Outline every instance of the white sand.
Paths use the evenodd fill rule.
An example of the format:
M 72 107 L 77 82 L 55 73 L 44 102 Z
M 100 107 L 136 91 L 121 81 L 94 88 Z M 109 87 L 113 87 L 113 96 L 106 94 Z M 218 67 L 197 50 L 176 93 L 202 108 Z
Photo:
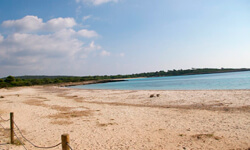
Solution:
M 25 87 L 5 89 L 0 89 L 0 96 L 5 97 L 0 99 L 0 115 L 5 119 L 9 118 L 9 112 L 14 112 L 16 122 L 26 137 L 34 143 L 40 146 L 48 146 L 56 144 L 60 142 L 61 134 L 66 133 L 70 135 L 70 144 L 74 150 L 118 149 L 145 150 L 153 149 L 156 150 L 160 149 L 164 150 L 181 149 L 250 149 L 250 90 L 181 91 L 139 91 L 117 90 L 86 90 L 62 88 L 49 86 L 43 87 Z M 8 133 L 0 127 L 0 143 L 9 142 Z M 0 149 L 9 150 L 7 149 L 23 150 L 23 146 L 9 145 L 0 145 Z M 21 138 L 29 150 L 37 149 Z M 9 122 L 0 122 L 4 127 L 9 128 Z M 151 94 L 160 94 L 159 97 L 150 98 Z M 61 145 L 53 149 L 61 149 Z

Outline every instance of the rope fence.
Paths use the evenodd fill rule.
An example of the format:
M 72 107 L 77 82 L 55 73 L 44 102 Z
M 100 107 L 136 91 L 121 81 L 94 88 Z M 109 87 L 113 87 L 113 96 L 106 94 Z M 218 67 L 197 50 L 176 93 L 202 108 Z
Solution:
M 3 119 L 0 115 L 0 119 L 3 121 L 9 121 L 11 119 Z
M 73 150 L 69 144 L 68 142 L 67 144 L 70 149 L 71 150 Z
M 3 119 L 0 115 L 0 121 L 2 122 L 6 122 L 10 120 L 8 119 Z M 8 130 L 3 126 L 0 122 L 0 127 L 4 129 L 2 130 Z M 9 145 L 9 143 L 0 143 L 0 145 Z
M 0 125 L 5 131 L 6 129 L 1 123 Z
M 25 150 L 27 150 L 27 149 L 24 145 L 24 144 L 19 138 L 15 132 L 14 130 L 13 132 L 17 138 L 21 143 Z
M 15 128 L 16 127 L 17 128 L 21 136 L 29 143 L 33 146 L 37 148 L 41 148 L 46 149 L 54 148 L 60 145 L 62 143 L 59 143 L 55 145 L 46 147 L 38 146 L 34 144 L 24 136 L 19 128 L 14 121 Z
M 49 149 L 54 148 L 60 145 L 62 145 L 62 150 L 73 150 L 69 143 L 69 136 L 70 135 L 66 134 L 61 135 L 61 142 L 57 144 L 50 146 L 42 147 L 44 146 L 37 146 L 37 145 L 33 143 L 25 137 L 18 126 L 14 120 L 14 113 L 10 113 L 10 119 L 3 119 L 0 115 L 0 118 L 1 120 L 7 122 L 5 121 L 10 121 L 10 142 L 11 140 L 10 144 L 14 144 L 14 135 L 21 144 L 25 150 L 28 150 L 25 146 L 24 142 L 21 141 L 14 130 L 14 126 L 16 128 L 18 132 L 24 140 L 31 144 L 33 147 L 41 149 Z M 8 145 L 9 143 L 0 143 L 0 145 Z M 1 123 L 0 125 L 5 131 L 6 129 Z

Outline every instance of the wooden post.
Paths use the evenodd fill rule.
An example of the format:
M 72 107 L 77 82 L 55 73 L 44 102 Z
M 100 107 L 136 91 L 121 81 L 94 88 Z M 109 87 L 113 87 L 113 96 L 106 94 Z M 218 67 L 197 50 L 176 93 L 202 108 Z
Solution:
M 61 136 L 62 146 L 62 150 L 70 150 L 68 145 L 69 143 L 69 135 L 68 134 L 64 134 L 62 135 Z
M 12 111 L 10 114 L 10 138 L 11 144 L 14 144 L 14 114 Z

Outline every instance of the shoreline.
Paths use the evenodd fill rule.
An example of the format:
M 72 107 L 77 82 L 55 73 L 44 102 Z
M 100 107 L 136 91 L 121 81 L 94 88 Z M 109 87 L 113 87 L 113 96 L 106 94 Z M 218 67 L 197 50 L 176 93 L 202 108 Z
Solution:
M 249 123 L 250 117 L 250 90 L 209 90 L 189 91 L 185 90 L 181 91 L 121 90 L 98 90 L 74 89 L 66 87 L 50 86 L 34 86 L 32 87 L 18 87 L 6 89 L 0 89 L 0 107 L 0 115 L 4 118 L 8 118 L 9 112 L 14 112 L 16 122 L 27 138 L 41 146 L 53 145 L 59 141 L 61 134 L 66 133 L 70 134 L 71 145 L 73 149 L 131 149 L 135 150 L 146 149 L 163 149 L 161 150 L 179 149 L 246 149 L 250 148 L 250 127 Z M 22 150 L 21 146 L 10 145 L 4 146 L 0 145 L 0 148 L 7 149 Z M 0 134 L 0 142 L 8 142 L 9 138 L 6 134 Z M 34 149 L 31 145 L 24 140 L 25 146 L 29 149 Z M 0 122 L 3 126 L 8 128 L 9 123 Z M 153 93 L 155 96 L 150 98 Z
M 63 83 L 62 83 L 51 85 L 48 86 L 54 86 L 65 87 L 74 86 L 81 85 L 96 84 L 104 83 L 115 82 L 123 82 L 128 80 L 116 79 L 118 80 L 113 79 L 111 80 L 103 80 L 95 81 L 97 80 L 91 81 L 87 81 L 77 82 Z
M 250 89 L 207 89 L 193 90 L 195 89 L 186 90 L 180 89 L 182 90 L 175 90 L 177 89 L 172 90 L 166 89 L 168 90 L 153 90 L 145 89 L 147 90 L 141 89 L 92 89 L 76 88 L 70 88 L 70 86 L 66 86 L 64 87 L 66 88 L 72 89 L 87 90 L 105 90 L 110 91 L 108 90 L 113 91 L 250 91 Z M 65 86 L 58 86 L 59 87 L 63 87 Z

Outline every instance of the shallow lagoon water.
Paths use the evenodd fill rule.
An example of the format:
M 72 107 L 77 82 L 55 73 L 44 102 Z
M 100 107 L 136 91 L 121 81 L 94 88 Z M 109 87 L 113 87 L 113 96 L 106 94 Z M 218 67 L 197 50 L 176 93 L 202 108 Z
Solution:
M 242 72 L 220 73 L 209 74 L 193 75 L 176 76 L 166 77 L 139 78 L 137 79 L 128 79 L 128 81 L 116 82 L 105 83 L 97 84 L 81 85 L 75 86 L 71 86 L 71 88 L 90 89 L 106 89 L 129 90 L 208 90 L 231 89 L 250 89 L 250 71 L 246 71 Z

